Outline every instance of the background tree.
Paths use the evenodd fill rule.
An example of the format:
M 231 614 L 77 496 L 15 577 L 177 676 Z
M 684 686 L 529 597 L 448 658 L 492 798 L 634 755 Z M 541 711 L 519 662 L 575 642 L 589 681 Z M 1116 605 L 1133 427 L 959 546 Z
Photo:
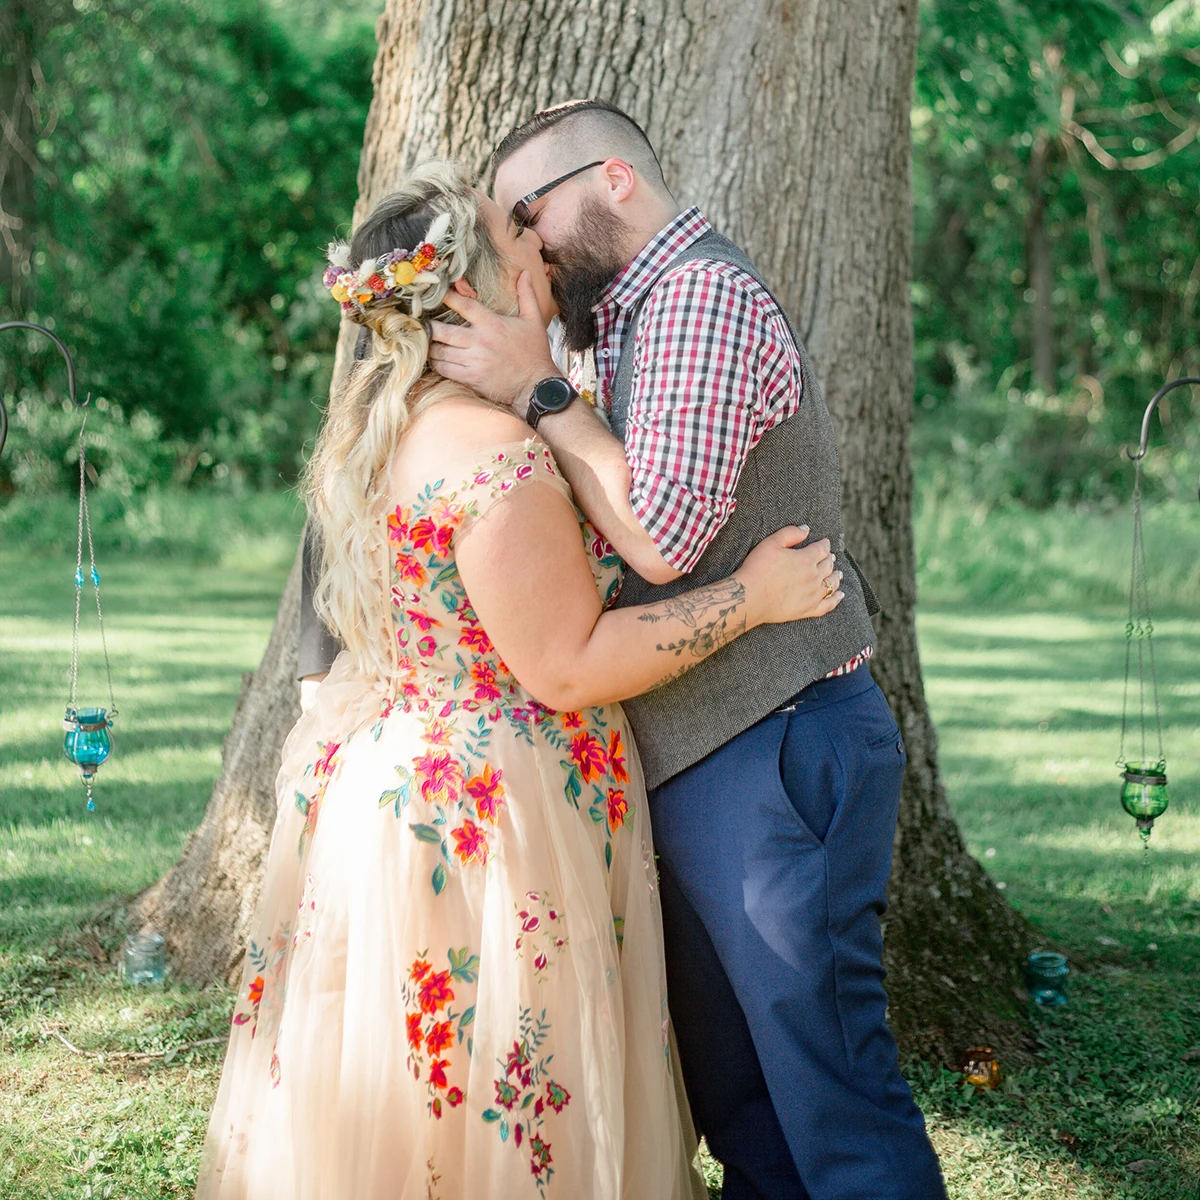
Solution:
M 715 0 L 685 7 L 676 0 L 576 2 L 498 10 L 487 0 L 391 0 L 379 26 L 379 50 L 359 176 L 358 219 L 411 165 L 431 155 L 457 155 L 479 171 L 500 134 L 537 108 L 573 95 L 606 94 L 645 123 L 678 197 L 700 202 L 717 225 L 748 248 L 795 317 L 821 374 L 839 432 L 850 542 L 883 599 L 877 673 L 902 726 L 909 753 L 886 938 L 894 1025 L 907 1047 L 953 1057 L 970 1037 L 1012 1041 L 1017 1029 L 1013 991 L 1025 931 L 963 845 L 938 778 L 935 734 L 925 705 L 917 650 L 909 452 L 912 340 L 909 294 L 911 235 L 909 123 L 917 10 L 897 0 L 853 0 L 837 5 L 759 0 L 733 7 Z M 242 694 L 214 797 L 180 864 L 136 904 L 133 917 L 164 930 L 181 977 L 199 983 L 237 971 L 274 807 L 272 785 L 280 742 L 294 714 L 295 571 L 262 666 Z

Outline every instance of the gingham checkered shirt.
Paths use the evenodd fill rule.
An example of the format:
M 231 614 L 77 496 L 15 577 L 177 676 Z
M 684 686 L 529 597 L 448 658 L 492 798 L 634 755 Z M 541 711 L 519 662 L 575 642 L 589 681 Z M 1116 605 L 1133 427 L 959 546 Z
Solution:
M 699 209 L 693 206 L 671 220 L 618 275 L 593 311 L 596 323 L 595 364 L 599 406 L 608 414 L 622 345 L 638 302 L 646 297 L 634 344 L 635 368 L 627 421 L 626 454 L 632 473 L 630 499 L 633 511 L 666 562 L 681 572 L 691 571 L 735 509 L 734 494 L 747 456 L 766 432 L 798 411 L 803 391 L 799 357 L 786 320 L 773 297 L 752 277 L 730 263 L 693 260 L 662 275 L 665 265 L 712 228 Z M 569 366 L 573 384 L 583 387 L 587 360 L 575 353 Z M 830 675 L 846 674 L 870 658 L 870 647 Z

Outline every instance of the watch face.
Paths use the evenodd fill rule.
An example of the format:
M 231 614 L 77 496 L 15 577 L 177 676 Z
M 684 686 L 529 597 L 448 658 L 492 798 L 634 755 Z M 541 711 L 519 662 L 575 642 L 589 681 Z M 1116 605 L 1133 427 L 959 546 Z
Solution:
M 534 395 L 537 406 L 546 412 L 557 412 L 567 407 L 575 397 L 575 390 L 565 378 L 550 378 L 540 382 L 535 389 Z

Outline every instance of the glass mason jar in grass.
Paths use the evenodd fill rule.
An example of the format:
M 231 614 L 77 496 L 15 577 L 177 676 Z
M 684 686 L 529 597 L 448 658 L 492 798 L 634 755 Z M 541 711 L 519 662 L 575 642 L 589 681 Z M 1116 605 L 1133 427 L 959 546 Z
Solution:
M 1038 951 L 1029 955 L 1026 967 L 1026 981 L 1031 999 L 1041 1006 L 1058 1006 L 1068 1002 L 1064 987 L 1069 971 L 1066 958 L 1058 953 Z
M 127 938 L 124 945 L 124 973 L 126 982 L 135 985 L 155 984 L 163 982 L 165 975 L 165 942 L 163 936 L 155 933 L 134 934 Z

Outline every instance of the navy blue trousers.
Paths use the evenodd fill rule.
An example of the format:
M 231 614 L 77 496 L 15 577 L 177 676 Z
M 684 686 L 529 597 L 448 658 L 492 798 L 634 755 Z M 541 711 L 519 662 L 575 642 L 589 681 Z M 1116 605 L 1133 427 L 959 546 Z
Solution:
M 944 1182 L 921 1115 L 899 1070 L 896 1046 L 885 1022 L 881 929 L 905 757 L 899 730 L 882 693 L 864 666 L 846 677 L 816 682 L 796 698 L 794 711 L 768 717 L 650 794 L 650 806 L 660 870 L 670 1003 L 687 1091 L 698 1127 L 725 1168 L 724 1200 L 944 1200 Z

